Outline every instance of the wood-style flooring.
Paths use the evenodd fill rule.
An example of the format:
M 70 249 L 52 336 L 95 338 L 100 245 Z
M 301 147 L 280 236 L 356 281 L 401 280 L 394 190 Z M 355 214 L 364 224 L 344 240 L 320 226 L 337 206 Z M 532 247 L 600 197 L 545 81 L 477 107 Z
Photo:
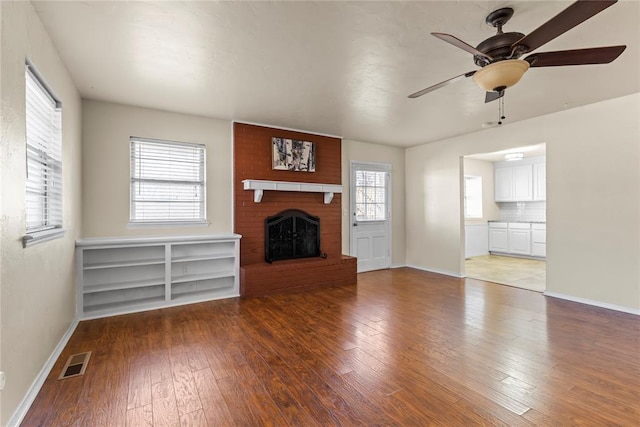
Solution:
M 466 276 L 472 278 L 542 292 L 546 289 L 546 262 L 542 260 L 505 256 L 489 255 L 466 258 L 465 263 Z
M 24 419 L 23 426 L 384 426 L 470 426 L 474 425 L 541 426 L 638 426 L 640 419 L 640 317 L 543 296 L 539 293 L 468 279 L 460 279 L 404 268 L 359 274 L 358 284 L 249 299 L 232 299 L 81 322 Z M 69 354 L 93 351 L 85 376 L 56 380 Z

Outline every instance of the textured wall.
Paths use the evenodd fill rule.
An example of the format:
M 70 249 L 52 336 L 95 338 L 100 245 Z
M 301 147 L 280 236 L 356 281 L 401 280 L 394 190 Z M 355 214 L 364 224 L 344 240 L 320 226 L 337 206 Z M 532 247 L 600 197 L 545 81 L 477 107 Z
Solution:
M 228 121 L 97 101 L 83 100 L 82 121 L 83 149 L 83 237 L 103 237 L 137 235 L 192 235 L 231 231 L 231 129 Z M 130 206 L 130 136 L 203 144 L 206 146 L 206 198 L 208 227 L 167 227 L 149 226 L 129 228 Z
M 3 2 L 1 6 L 1 115 L 0 174 L 1 190 L 0 257 L 1 261 L 0 322 L 0 367 L 7 375 L 6 387 L 1 393 L 0 425 L 6 425 L 17 409 L 42 368 L 75 318 L 75 241 L 79 236 L 81 225 L 81 104 L 79 95 L 56 50 L 29 2 Z M 63 200 L 63 225 L 66 231 L 64 237 L 23 248 L 21 239 L 25 233 L 25 166 L 26 146 L 25 123 L 25 58 L 30 59 L 62 104 Z
M 461 240 L 460 187 L 460 156 L 495 151 L 546 142 L 547 188 L 547 291 L 561 295 L 640 310 L 640 144 L 640 93 L 556 113 L 407 149 L 406 158 L 407 242 L 407 263 L 413 266 L 459 276 L 463 270 L 463 246 Z

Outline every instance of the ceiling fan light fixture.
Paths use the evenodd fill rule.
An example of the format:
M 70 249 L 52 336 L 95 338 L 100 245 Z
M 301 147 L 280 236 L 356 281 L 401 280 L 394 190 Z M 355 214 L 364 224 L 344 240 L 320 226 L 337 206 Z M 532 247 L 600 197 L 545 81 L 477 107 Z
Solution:
M 514 85 L 519 81 L 530 66 L 529 61 L 513 59 L 495 62 L 484 67 L 477 71 L 473 76 L 473 80 L 486 92 L 503 90 Z

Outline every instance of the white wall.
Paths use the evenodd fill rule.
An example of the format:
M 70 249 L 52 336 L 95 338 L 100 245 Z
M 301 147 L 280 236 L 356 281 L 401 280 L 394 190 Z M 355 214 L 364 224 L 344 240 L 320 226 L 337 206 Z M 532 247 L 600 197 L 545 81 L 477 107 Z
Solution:
M 640 183 L 640 93 L 511 124 L 412 148 L 406 150 L 406 170 L 407 230 L 407 264 L 421 268 L 459 276 L 463 270 L 460 217 L 460 156 L 481 152 L 489 152 L 546 142 L 547 178 L 547 290 L 558 294 L 635 309 L 640 308 Z
M 136 235 L 201 234 L 232 231 L 232 154 L 231 123 L 227 121 L 97 101 L 83 100 L 83 119 L 82 124 L 83 146 L 83 224 L 82 237 L 102 237 Z M 130 207 L 130 136 L 204 144 L 206 148 L 207 210 L 208 227 L 128 228 Z
M 342 251 L 345 255 L 350 253 L 350 220 L 349 216 L 350 190 L 350 161 L 382 163 L 391 164 L 392 200 L 392 242 L 391 246 L 392 252 L 392 267 L 402 266 L 406 265 L 405 254 L 405 184 L 404 149 L 396 147 L 346 140 L 342 140 L 342 181 L 343 185 L 342 204 Z
M 29 2 L 3 2 L 1 2 L 1 110 L 0 179 L 1 187 L 0 258 L 2 262 L 0 276 L 0 337 L 0 369 L 7 374 L 6 388 L 0 393 L 0 425 L 6 425 L 22 401 L 40 371 L 75 318 L 75 241 L 81 229 L 81 104 L 79 95 L 41 22 Z M 25 181 L 26 177 L 25 100 L 25 57 L 30 59 L 62 103 L 63 113 L 63 226 L 67 230 L 63 238 L 41 243 L 25 249 L 20 241 L 25 232 Z

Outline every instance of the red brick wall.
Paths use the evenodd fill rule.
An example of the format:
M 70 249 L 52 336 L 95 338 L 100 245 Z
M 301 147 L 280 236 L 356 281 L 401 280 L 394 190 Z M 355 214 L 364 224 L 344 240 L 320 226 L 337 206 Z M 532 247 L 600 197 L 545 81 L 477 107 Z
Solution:
M 242 235 L 240 254 L 241 266 L 264 263 L 264 219 L 286 209 L 297 208 L 319 217 L 321 225 L 321 250 L 327 254 L 329 259 L 338 259 L 341 255 L 341 194 L 335 194 L 331 203 L 326 206 L 323 202 L 324 193 L 308 193 L 265 191 L 261 204 L 253 202 L 253 191 L 244 190 L 242 180 L 248 179 L 337 184 L 341 185 L 341 139 L 267 127 L 238 123 L 234 123 L 234 232 Z M 291 138 L 315 143 L 316 159 L 316 172 L 301 172 L 272 170 L 272 137 Z

